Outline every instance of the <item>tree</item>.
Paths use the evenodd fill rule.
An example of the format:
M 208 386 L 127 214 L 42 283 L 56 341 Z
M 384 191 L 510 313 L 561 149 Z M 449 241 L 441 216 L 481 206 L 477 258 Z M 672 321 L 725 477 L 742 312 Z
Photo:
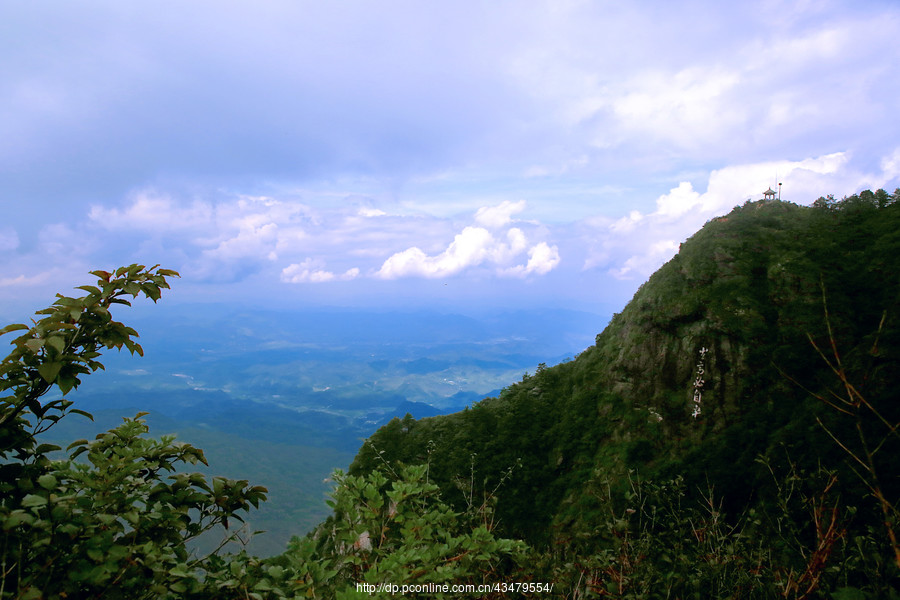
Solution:
M 73 407 L 68 395 L 80 384 L 80 377 L 104 367 L 98 360 L 101 350 L 115 348 L 143 354 L 136 331 L 111 317 L 110 308 L 142 294 L 156 302 L 176 271 L 134 264 L 112 272 L 94 271 L 98 285 L 79 286 L 89 294 L 76 299 L 58 294 L 53 305 L 36 313 L 44 316 L 29 326 L 16 324 L 0 329 L 0 334 L 25 331 L 11 342 L 14 348 L 0 365 L 0 431 L 0 598 L 58 598 L 89 597 L 120 598 L 247 597 L 246 583 L 229 576 L 247 570 L 250 561 L 243 554 L 228 562 L 215 555 L 195 557 L 187 550 L 190 540 L 220 524 L 226 527 L 244 511 L 266 499 L 266 488 L 218 477 L 209 478 L 198 473 L 175 473 L 176 464 L 207 463 L 201 450 L 167 436 L 159 440 L 146 439 L 142 413 L 92 441 L 78 440 L 68 447 L 64 460 L 50 457 L 60 447 L 39 442 L 39 436 L 69 413 L 89 414 Z M 41 401 L 56 387 L 61 397 Z

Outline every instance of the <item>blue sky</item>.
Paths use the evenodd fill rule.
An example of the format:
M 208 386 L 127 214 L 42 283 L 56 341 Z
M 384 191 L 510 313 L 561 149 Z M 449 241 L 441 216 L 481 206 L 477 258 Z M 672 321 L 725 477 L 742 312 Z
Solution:
M 0 315 L 45 306 L 56 292 L 89 281 L 88 270 L 138 262 L 178 269 L 184 277 L 170 297 L 180 302 L 240 301 L 287 307 L 311 304 L 468 307 L 559 306 L 609 312 L 620 309 L 644 279 L 677 251 L 677 245 L 709 219 L 783 181 L 783 198 L 806 205 L 821 195 L 900 186 L 900 7 L 894 2 L 753 2 L 407 1 L 118 2 L 113 1 L 0 3 Z

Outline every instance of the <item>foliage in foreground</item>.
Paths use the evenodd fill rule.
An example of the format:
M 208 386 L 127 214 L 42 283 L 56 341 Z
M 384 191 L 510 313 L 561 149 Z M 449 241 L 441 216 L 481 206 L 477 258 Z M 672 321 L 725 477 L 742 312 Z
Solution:
M 112 272 L 94 271 L 98 284 L 80 287 L 89 294 L 78 299 L 60 295 L 31 327 L 21 324 L 6 326 L 0 333 L 24 331 L 12 341 L 14 349 L 0 364 L 0 423 L 0 536 L 0 597 L 35 598 L 91 597 L 131 598 L 186 597 L 208 586 L 202 574 L 211 567 L 210 557 L 192 557 L 186 545 L 199 534 L 241 518 L 239 513 L 265 499 L 266 489 L 219 477 L 209 479 L 199 474 L 174 473 L 178 464 L 206 463 L 201 449 L 175 442 L 172 436 L 153 441 L 143 436 L 147 430 L 139 416 L 91 441 L 81 439 L 68 446 L 65 459 L 50 458 L 61 447 L 39 443 L 38 436 L 70 413 L 91 416 L 73 407 L 67 395 L 80 384 L 80 377 L 104 367 L 98 360 L 102 349 L 123 348 L 142 355 L 136 331 L 111 318 L 110 308 L 142 295 L 157 301 L 175 271 L 133 264 Z M 41 400 L 56 387 L 61 397 Z
M 233 527 L 242 514 L 266 499 L 266 489 L 240 481 L 185 471 L 190 465 L 207 462 L 201 450 L 167 435 L 158 440 L 148 438 L 142 413 L 92 440 L 77 440 L 58 459 L 59 447 L 40 443 L 38 436 L 70 413 L 91 416 L 75 408 L 67 395 L 80 384 L 80 377 L 102 368 L 100 350 L 123 347 L 142 355 L 136 331 L 111 318 L 110 307 L 141 295 L 157 301 L 175 271 L 134 265 L 111 272 L 94 271 L 98 285 L 80 287 L 89 294 L 78 299 L 60 295 L 32 326 L 17 324 L 3 328 L 0 333 L 23 332 L 11 342 L 14 348 L 0 365 L 0 455 L 0 598 L 172 598 L 355 597 L 358 583 L 454 583 L 496 580 L 499 573 L 521 563 L 525 546 L 520 542 L 495 537 L 487 505 L 460 514 L 442 502 L 424 467 L 380 470 L 363 477 L 335 474 L 334 515 L 315 537 L 295 540 L 283 556 L 264 562 L 242 552 L 234 556 L 220 552 L 226 541 L 241 535 Z M 191 549 L 192 539 L 221 527 L 225 530 L 221 547 L 207 556 L 197 556 Z M 61 396 L 42 401 L 55 387 Z

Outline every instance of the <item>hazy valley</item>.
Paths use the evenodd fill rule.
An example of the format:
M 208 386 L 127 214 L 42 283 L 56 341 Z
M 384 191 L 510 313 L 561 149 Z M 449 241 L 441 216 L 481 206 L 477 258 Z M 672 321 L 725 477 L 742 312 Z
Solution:
M 411 413 L 415 418 L 451 413 L 493 394 L 543 363 L 550 365 L 568 360 L 591 344 L 609 317 L 583 312 L 549 309 L 468 316 L 431 311 L 388 311 L 300 308 L 293 312 L 262 311 L 223 306 L 140 307 L 129 321 L 139 333 L 145 357 L 113 352 L 107 355 L 105 370 L 85 379 L 79 390 L 78 407 L 93 414 L 95 422 L 75 416 L 52 429 L 53 439 L 63 442 L 90 437 L 146 410 L 152 435 L 175 432 L 179 439 L 203 448 L 211 465 L 210 472 L 249 480 L 270 489 L 270 500 L 249 518 L 251 527 L 268 532 L 252 540 L 249 550 L 262 555 L 282 552 L 289 537 L 310 530 L 330 512 L 324 498 L 331 487 L 327 479 L 334 468 L 347 468 L 366 437 L 394 417 Z

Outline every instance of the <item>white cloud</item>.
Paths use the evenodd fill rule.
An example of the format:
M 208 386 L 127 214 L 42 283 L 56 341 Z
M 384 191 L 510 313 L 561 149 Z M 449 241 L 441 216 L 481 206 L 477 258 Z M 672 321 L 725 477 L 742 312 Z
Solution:
M 507 244 L 499 244 L 495 247 L 493 255 L 495 262 L 502 263 L 512 259 L 526 249 L 528 242 L 524 232 L 518 228 L 512 228 L 507 231 Z
M 879 148 L 896 136 L 896 108 L 883 88 L 897 90 L 897 50 L 891 40 L 898 23 L 897 6 L 852 10 L 842 3 L 810 3 L 800 8 L 778 1 L 767 7 L 730 6 L 727 10 L 655 6 L 653 11 L 627 7 L 592 11 L 583 3 L 565 19 L 546 23 L 546 32 L 556 32 L 558 40 L 543 39 L 540 50 L 528 48 L 516 57 L 514 74 L 547 112 L 539 121 L 545 126 L 553 119 L 569 143 L 556 145 L 553 133 L 547 133 L 547 149 L 559 149 L 558 165 L 588 152 L 591 166 L 613 170 L 682 168 L 686 163 L 751 162 L 770 156 L 808 155 L 834 148 Z M 599 17 L 607 23 L 605 39 L 590 39 L 590 28 L 579 27 Z M 546 158 L 529 173 L 546 176 L 550 171 Z
M 545 242 L 540 242 L 528 251 L 529 259 L 526 265 L 520 265 L 507 269 L 503 270 L 499 273 L 506 276 L 521 277 L 525 277 L 532 274 L 545 275 L 558 266 L 561 261 L 557 245 L 550 246 Z
M 358 268 L 351 268 L 339 276 L 334 273 L 323 269 L 321 261 L 314 259 L 308 258 L 301 263 L 292 264 L 282 270 L 281 275 L 281 281 L 285 283 L 319 283 L 338 280 L 345 281 L 354 279 L 358 276 L 360 272 Z
M 818 196 L 830 193 L 836 189 L 854 189 L 862 183 L 859 179 L 859 174 L 846 170 L 850 155 L 844 151 L 797 161 L 788 160 L 731 166 L 711 171 L 706 192 L 699 197 L 700 213 L 707 219 L 748 199 L 762 199 L 762 192 L 770 187 L 777 191 L 778 183 L 782 182 L 784 186 L 782 199 L 809 204 Z
M 743 122 L 745 115 L 730 100 L 728 96 L 740 82 L 740 75 L 727 70 L 692 67 L 675 73 L 657 72 L 642 73 L 624 83 L 625 93 L 611 99 L 611 109 L 619 124 L 634 134 L 675 142 L 680 146 L 693 146 L 699 143 L 718 140 L 723 131 L 733 129 L 736 124 Z
M 529 250 L 529 260 L 526 266 L 526 274 L 535 273 L 543 275 L 555 268 L 559 264 L 560 260 L 559 252 L 557 246 L 550 246 L 545 242 L 541 242 Z
M 497 206 L 479 208 L 475 215 L 476 222 L 485 227 L 494 229 L 502 227 L 510 222 L 512 215 L 523 211 L 525 207 L 525 201 L 521 200 L 516 202 L 506 200 Z
M 236 235 L 220 242 L 215 248 L 204 251 L 205 256 L 225 261 L 247 257 L 264 257 L 269 260 L 275 260 L 278 256 L 275 250 L 278 240 L 278 225 L 272 222 L 260 223 L 257 218 L 251 217 L 243 220 Z
M 692 185 L 688 182 L 681 182 L 678 187 L 671 190 L 670 193 L 660 196 L 657 200 L 657 209 L 655 214 L 662 216 L 677 217 L 689 211 L 700 203 L 700 194 L 693 190 Z
M 610 274 L 617 279 L 631 279 L 633 274 L 637 274 L 642 279 L 657 269 L 677 252 L 679 244 L 671 240 L 663 240 L 651 244 L 643 254 L 634 255 L 628 258 L 621 267 L 610 269 Z
M 203 231 L 207 230 L 212 221 L 214 213 L 213 208 L 210 204 L 194 200 L 189 206 L 184 206 L 169 195 L 144 190 L 133 195 L 129 207 L 122 209 L 105 207 L 98 205 L 92 205 L 88 217 L 96 224 L 106 229 L 157 231 L 161 232 L 182 230 Z
M 883 178 L 886 182 L 897 179 L 900 175 L 900 148 L 897 148 L 888 156 L 882 158 L 880 165 L 883 172 Z
M 383 216 L 387 215 L 387 213 L 379 209 L 372 208 L 366 207 L 361 207 L 357 214 L 360 216 L 369 218 Z
M 633 210 L 623 217 L 610 223 L 606 218 L 587 223 L 590 233 L 584 237 L 587 250 L 583 269 L 606 268 L 609 274 L 618 279 L 645 279 L 678 251 L 678 242 L 690 236 L 711 218 L 726 213 L 733 207 L 749 199 L 759 200 L 768 187 L 778 191 L 778 182 L 783 183 L 782 199 L 808 204 L 818 197 L 839 190 L 855 190 L 867 187 L 875 189 L 891 178 L 899 152 L 882 160 L 883 174 L 865 175 L 848 168 L 849 153 L 840 152 L 794 161 L 785 160 L 729 166 L 712 171 L 708 177 L 705 192 L 699 193 L 690 182 L 684 181 L 657 198 L 654 211 L 646 214 Z
M 5 76 L 0 86 L 0 187 L 6 195 L 0 238 L 2 277 L 9 279 L 71 264 L 71 253 L 89 269 L 122 261 L 160 262 L 196 279 L 263 282 L 336 280 L 348 276 L 427 277 L 464 273 L 539 276 L 546 268 L 577 271 L 578 265 L 642 279 L 672 248 L 655 243 L 683 239 L 706 221 L 783 180 L 785 199 L 801 202 L 871 186 L 895 188 L 900 176 L 897 106 L 900 64 L 896 41 L 900 9 L 892 2 L 634 3 L 569 2 L 404 4 L 279 2 L 263 12 L 237 2 L 219 5 L 205 0 L 162 12 L 136 3 L 120 10 L 59 4 L 57 18 L 49 23 L 39 3 L 20 3 L 4 13 L 10 35 L 0 36 Z M 119 198 L 89 208 L 84 198 Z M 582 221 L 596 212 L 607 221 Z M 314 255 L 322 264 L 302 266 Z M 29 255 L 35 268 L 21 266 Z
M 393 255 L 386 260 L 376 275 L 384 279 L 395 279 L 400 277 L 417 276 L 432 278 L 444 277 L 456 274 L 466 268 L 479 265 L 489 256 L 496 243 L 491 233 L 483 228 L 469 226 L 457 235 L 446 250 L 434 257 L 430 257 L 418 247 L 413 247 Z
M 383 279 L 395 279 L 405 277 L 438 278 L 452 276 L 465 270 L 487 264 L 496 266 L 498 275 L 526 276 L 532 274 L 542 275 L 553 269 L 559 262 L 558 248 L 541 242 L 530 248 L 526 234 L 518 227 L 509 228 L 505 233 L 496 235 L 484 227 L 466 226 L 453 240 L 444 251 L 432 256 L 416 246 L 394 254 L 386 260 L 374 276 Z M 474 217 L 479 224 L 497 229 L 509 223 L 512 215 L 524 209 L 524 201 L 514 202 L 505 201 L 498 206 L 479 208 Z M 508 266 L 512 261 L 528 249 L 529 260 L 526 265 Z

